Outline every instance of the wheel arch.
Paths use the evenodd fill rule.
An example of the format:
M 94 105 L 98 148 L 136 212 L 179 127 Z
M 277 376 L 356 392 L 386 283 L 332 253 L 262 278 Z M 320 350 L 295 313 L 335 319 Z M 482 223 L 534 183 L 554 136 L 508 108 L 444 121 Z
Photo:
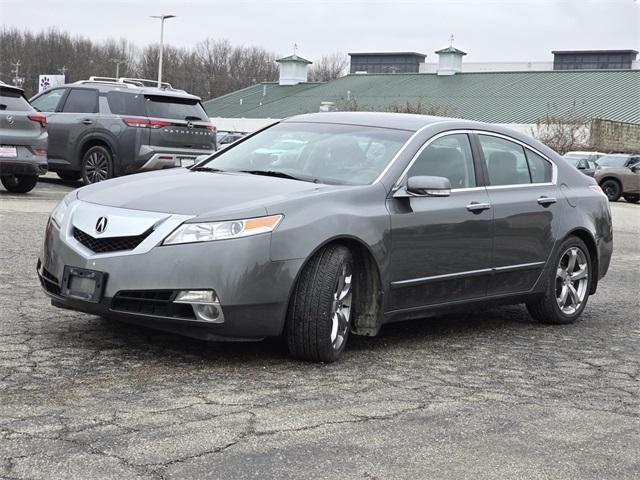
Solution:
M 588 230 L 584 228 L 575 228 L 566 235 L 565 239 L 571 236 L 577 237 L 584 242 L 587 247 L 592 263 L 592 280 L 589 294 L 594 294 L 596 291 L 598 282 L 599 262 L 597 244 L 594 235 Z
M 102 135 L 94 135 L 84 139 L 79 144 L 77 151 L 78 164 L 81 168 L 82 163 L 82 159 L 86 152 L 91 148 L 95 146 L 102 146 L 107 148 L 110 152 L 114 161 L 114 166 L 117 170 L 117 165 L 115 165 L 115 160 L 117 156 L 117 149 L 114 142 L 106 136 Z
M 356 303 L 354 310 L 355 316 L 352 325 L 353 332 L 359 335 L 372 336 L 377 334 L 381 326 L 382 310 L 383 285 L 380 265 L 369 245 L 361 239 L 353 236 L 342 235 L 327 239 L 315 247 L 301 265 L 296 274 L 288 295 L 288 307 L 291 302 L 300 276 L 312 258 L 321 250 L 331 244 L 343 245 L 349 249 L 353 255 L 356 268 L 357 280 L 354 287 Z
M 600 186 L 605 182 L 609 180 L 615 181 L 615 182 L 619 184 L 621 188 L 621 193 L 622 191 L 622 183 L 620 179 L 614 176 L 610 175 L 609 175 L 601 178 L 598 182 L 598 183 Z

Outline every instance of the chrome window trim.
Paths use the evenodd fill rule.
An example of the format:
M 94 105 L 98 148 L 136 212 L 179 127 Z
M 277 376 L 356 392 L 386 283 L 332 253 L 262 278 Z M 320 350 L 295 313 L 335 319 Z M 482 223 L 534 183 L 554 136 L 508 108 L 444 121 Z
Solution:
M 475 129 L 458 129 L 438 133 L 424 143 L 412 158 L 392 187 L 392 191 L 399 189 L 404 181 L 408 172 L 422 152 L 434 141 L 447 135 L 464 134 L 472 134 L 494 136 L 517 144 L 524 148 L 534 152 L 546 161 L 551 164 L 552 172 L 552 178 L 551 182 L 544 182 L 521 184 L 497 185 L 491 185 L 451 189 L 452 193 L 456 192 L 475 191 L 484 189 L 493 190 L 507 188 L 522 188 L 538 186 L 552 186 L 557 184 L 557 165 L 542 152 L 515 138 L 506 135 L 488 131 Z M 415 133 L 405 144 L 376 181 L 377 182 L 388 170 L 409 143 L 413 140 L 416 135 L 427 127 L 423 127 Z
M 371 184 L 375 184 L 379 182 L 395 163 L 397 160 L 413 140 L 417 137 L 426 129 L 432 126 L 434 124 L 428 124 L 415 131 L 398 151 L 379 175 Z

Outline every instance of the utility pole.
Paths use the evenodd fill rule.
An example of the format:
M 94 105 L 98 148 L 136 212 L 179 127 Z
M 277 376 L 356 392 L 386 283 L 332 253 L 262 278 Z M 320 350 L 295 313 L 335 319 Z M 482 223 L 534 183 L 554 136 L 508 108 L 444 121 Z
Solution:
M 63 64 L 63 67 L 59 69 L 58 70 L 61 75 L 65 76 L 65 83 L 66 81 L 66 77 L 65 73 L 68 69 Z
M 116 73 L 115 78 L 119 78 L 120 77 L 119 72 L 119 65 L 126 62 L 126 60 L 114 58 L 113 58 L 109 60 L 109 61 L 116 64 Z
M 155 18 L 160 19 L 161 23 L 160 39 L 159 56 L 158 76 L 157 87 L 161 89 L 162 77 L 163 51 L 164 22 L 166 19 L 175 18 L 175 15 L 167 15 L 164 14 L 156 16 L 151 16 L 151 18 Z
M 20 59 L 16 62 L 11 64 L 15 67 L 12 71 L 12 72 L 14 76 L 13 78 L 13 82 L 15 86 L 19 86 L 23 83 L 23 79 L 19 76 L 19 71 L 21 63 Z

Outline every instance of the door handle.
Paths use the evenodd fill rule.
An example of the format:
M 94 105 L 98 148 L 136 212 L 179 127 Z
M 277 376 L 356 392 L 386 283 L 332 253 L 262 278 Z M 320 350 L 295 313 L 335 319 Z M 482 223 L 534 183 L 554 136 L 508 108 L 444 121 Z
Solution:
M 553 197 L 542 196 L 537 199 L 537 202 L 541 205 L 545 207 L 552 204 L 557 202 L 557 198 Z
M 80 122 L 85 125 L 89 125 L 93 124 L 93 121 L 89 119 L 85 119 Z
M 467 210 L 474 213 L 479 213 L 485 210 L 491 209 L 491 205 L 488 203 L 471 202 L 470 204 L 466 206 Z

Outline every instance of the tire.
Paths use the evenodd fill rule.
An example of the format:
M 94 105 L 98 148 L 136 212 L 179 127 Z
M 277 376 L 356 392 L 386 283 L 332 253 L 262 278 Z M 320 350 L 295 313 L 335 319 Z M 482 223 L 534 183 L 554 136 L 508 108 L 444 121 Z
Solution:
M 66 171 L 62 171 L 64 172 L 57 172 L 57 176 L 64 181 L 75 181 L 79 180 L 82 176 L 82 172 Z
M 608 179 L 601 183 L 600 185 L 610 202 L 614 202 L 618 200 L 622 192 L 621 184 L 616 180 L 612 179 Z
M 287 343 L 290 354 L 294 357 L 302 360 L 328 363 L 337 360 L 346 346 L 350 330 L 354 302 L 353 295 L 354 263 L 352 255 L 348 248 L 340 245 L 329 245 L 314 255 L 304 268 L 300 275 L 291 298 L 287 316 L 286 331 Z
M 593 276 L 592 263 L 588 249 L 584 242 L 578 238 L 573 236 L 568 238 L 562 243 L 554 260 L 553 267 L 548 274 L 548 278 L 546 290 L 543 296 L 526 304 L 528 310 L 532 317 L 542 323 L 553 324 L 570 324 L 577 320 L 587 304 Z M 571 268 L 570 264 L 572 256 L 575 251 L 575 260 L 570 279 L 565 276 Z M 563 308 L 561 304 L 564 297 L 566 301 Z M 573 286 L 574 296 L 569 285 Z
M 114 170 L 113 167 L 113 158 L 110 151 L 106 147 L 98 145 L 88 149 L 83 156 L 81 166 L 81 177 L 84 184 L 86 185 L 106 180 L 113 177 Z
M 626 202 L 633 203 L 638 203 L 640 200 L 640 194 L 624 194 L 623 197 L 624 198 Z
M 0 177 L 1 182 L 7 191 L 14 193 L 26 193 L 32 190 L 36 185 L 38 181 L 38 175 L 7 175 Z

